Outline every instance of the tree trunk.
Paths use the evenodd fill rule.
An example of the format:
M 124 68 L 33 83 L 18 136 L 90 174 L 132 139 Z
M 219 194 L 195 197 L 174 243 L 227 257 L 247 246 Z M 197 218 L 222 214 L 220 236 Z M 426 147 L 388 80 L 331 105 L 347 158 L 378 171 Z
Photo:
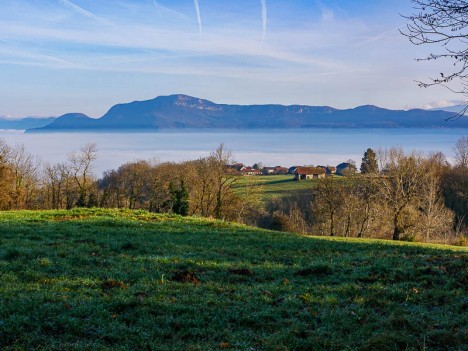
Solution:
M 345 228 L 345 237 L 348 237 L 349 235 L 351 224 L 351 216 L 352 215 L 348 214 Z
M 399 213 L 394 215 L 394 225 L 393 240 L 400 240 L 400 236 L 403 232 L 403 229 L 400 227 L 399 222 Z
M 216 219 L 221 219 L 222 200 L 221 197 L 221 191 L 219 191 L 217 195 L 216 207 L 215 212 Z
M 219 188 L 218 188 L 216 196 L 216 200 L 215 215 L 216 219 L 221 219 L 222 215 L 222 184 L 220 184 Z
M 365 216 L 360 226 L 358 235 L 357 236 L 358 238 L 362 238 L 366 225 L 366 223 L 368 227 L 370 215 L 369 214 L 370 210 L 370 206 L 369 203 L 366 203 L 365 212 Z

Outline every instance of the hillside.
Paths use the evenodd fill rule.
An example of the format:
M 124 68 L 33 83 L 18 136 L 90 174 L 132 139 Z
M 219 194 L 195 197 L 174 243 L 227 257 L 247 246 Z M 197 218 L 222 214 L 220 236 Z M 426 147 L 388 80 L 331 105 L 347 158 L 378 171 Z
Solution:
M 365 350 L 428 349 L 461 350 L 467 343 L 467 250 L 462 248 L 380 241 L 305 237 L 203 219 L 151 214 L 142 211 L 92 210 L 77 209 L 72 211 L 0 212 L 0 350 L 78 350 L 101 349 L 124 350 L 326 350 L 360 349 Z
M 444 107 L 436 108 L 431 109 L 431 110 L 436 111 L 444 111 L 452 113 L 455 115 L 460 114 L 463 112 L 464 115 L 468 115 L 468 112 L 466 111 L 467 107 L 467 105 L 459 104 L 461 105 L 456 105 Z
M 23 130 L 34 128 L 40 128 L 48 125 L 56 119 L 53 117 L 38 118 L 33 117 L 29 117 L 17 119 L 11 119 L 4 117 L 0 117 L 0 129 Z
M 150 100 L 114 105 L 102 118 L 94 119 L 81 114 L 69 114 L 59 117 L 53 122 L 45 127 L 27 130 L 30 132 L 46 132 L 62 130 L 121 130 L 143 130 L 176 129 L 184 128 L 195 129 L 217 128 L 221 129 L 314 128 L 406 128 L 410 127 L 425 128 L 468 128 L 468 119 L 462 119 L 448 123 L 444 121 L 454 113 L 442 111 L 431 111 L 416 109 L 406 111 L 400 110 L 390 110 L 368 105 L 349 109 L 341 110 L 326 106 L 316 106 L 294 105 L 289 106 L 277 105 L 235 105 L 219 104 L 206 100 L 179 94 L 180 95 L 162 96 Z

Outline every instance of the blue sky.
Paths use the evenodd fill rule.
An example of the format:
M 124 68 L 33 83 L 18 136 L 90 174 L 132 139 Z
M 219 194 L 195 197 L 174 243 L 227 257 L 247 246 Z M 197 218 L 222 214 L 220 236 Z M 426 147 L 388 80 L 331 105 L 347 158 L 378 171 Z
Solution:
M 266 103 L 328 105 L 339 108 L 347 108 L 365 104 L 401 109 L 454 104 L 457 97 L 444 88 L 419 89 L 414 81 L 422 80 L 443 70 L 437 62 L 419 63 L 414 60 L 430 52 L 430 48 L 412 46 L 397 30 L 406 24 L 400 13 L 411 13 L 410 0 L 316 0 L 69 0 L 2 0 L 0 18 L 0 115 L 15 117 L 31 115 L 53 116 L 71 112 L 82 112 L 94 117 L 101 117 L 113 104 L 177 93 L 183 93 L 222 103 L 255 104 Z

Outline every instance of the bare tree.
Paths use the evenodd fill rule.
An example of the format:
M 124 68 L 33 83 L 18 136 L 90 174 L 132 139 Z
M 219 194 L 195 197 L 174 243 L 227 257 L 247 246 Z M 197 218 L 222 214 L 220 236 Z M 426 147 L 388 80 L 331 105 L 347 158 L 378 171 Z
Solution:
M 352 205 L 351 210 L 355 212 L 355 216 L 357 224 L 357 237 L 363 237 L 370 225 L 372 219 L 375 215 L 376 209 L 376 199 L 378 195 L 378 190 L 374 185 L 373 178 L 378 177 L 375 173 L 367 176 L 362 176 L 355 179 L 352 186 L 352 197 L 355 201 L 351 201 Z
M 200 215 L 204 217 L 214 217 L 220 219 L 233 219 L 238 218 L 239 209 L 242 205 L 239 200 L 240 196 L 235 189 L 239 181 L 240 177 L 235 169 L 228 167 L 234 163 L 232 153 L 222 143 L 218 148 L 211 153 L 209 157 L 199 159 L 195 161 L 186 162 L 183 166 L 183 178 L 189 194 L 190 209 L 189 213 L 193 215 Z
M 105 171 L 102 178 L 98 180 L 98 187 L 102 193 L 101 204 L 104 207 L 114 207 L 121 208 L 126 206 L 126 201 L 123 190 L 121 184 L 121 178 L 118 170 L 113 169 Z
M 343 189 L 341 185 L 337 185 L 333 177 L 327 177 L 319 180 L 318 182 L 316 194 L 317 194 L 317 198 L 315 202 L 315 212 L 316 216 L 324 216 L 326 222 L 328 222 L 328 231 L 330 236 L 334 236 L 336 233 L 336 229 L 335 227 L 337 214 L 339 210 L 343 203 L 342 201 L 343 195 Z
M 399 240 L 405 230 L 415 225 L 409 214 L 410 210 L 410 205 L 415 198 L 420 195 L 419 191 L 421 182 L 424 176 L 424 170 L 421 166 L 421 156 L 414 154 L 405 155 L 402 149 L 392 148 L 380 153 L 379 156 L 382 160 L 384 167 L 385 173 L 382 177 L 374 178 L 375 183 L 379 190 L 379 192 L 387 206 L 392 217 L 393 229 L 393 240 Z
M 225 148 L 224 144 L 220 144 L 209 156 L 208 160 L 210 167 L 210 171 L 212 175 L 215 186 L 216 195 L 215 208 L 215 217 L 220 220 L 223 216 L 223 207 L 229 199 L 229 195 L 231 195 L 235 184 L 239 178 L 238 175 L 231 172 L 228 166 L 234 162 L 232 151 Z
M 455 167 L 445 172 L 441 180 L 442 191 L 446 206 L 455 212 L 458 224 L 461 220 L 465 226 L 468 225 L 467 217 L 468 209 L 468 168 L 464 167 Z
M 4 139 L 0 139 L 0 164 L 4 164 L 7 160 L 11 150 L 7 143 L 6 143 Z
M 55 209 L 70 209 L 74 207 L 79 197 L 79 190 L 72 175 L 72 171 L 68 163 L 58 163 L 54 164 L 46 164 L 43 170 L 42 181 L 44 189 L 42 190 L 46 193 L 47 207 Z
M 400 32 L 404 35 L 415 45 L 434 45 L 440 47 L 439 51 L 431 53 L 426 57 L 418 59 L 420 61 L 424 60 L 429 61 L 447 61 L 447 71 L 439 73 L 438 77 L 430 78 L 428 82 L 418 82 L 420 87 L 427 87 L 435 85 L 442 85 L 447 87 L 453 91 L 468 96 L 467 84 L 468 72 L 468 50 L 467 46 L 468 32 L 468 1 L 464 0 L 412 0 L 413 6 L 415 13 L 408 16 L 403 16 L 409 21 L 406 30 Z M 466 109 L 459 114 L 459 116 L 463 115 Z
M 186 166 L 189 176 L 191 180 L 189 194 L 190 192 L 190 199 L 191 207 L 190 214 L 195 215 L 200 215 L 203 217 L 211 216 L 214 211 L 215 203 L 215 185 L 212 181 L 210 169 L 210 164 L 207 158 L 202 158 L 195 161 L 188 162 Z
M 87 144 L 82 147 L 79 152 L 73 152 L 68 155 L 68 159 L 74 180 L 79 189 L 79 196 L 77 204 L 79 206 L 86 206 L 88 202 L 89 190 L 91 184 L 93 163 L 97 158 L 97 148 L 96 144 L 92 143 L 91 144 Z
M 34 194 L 39 189 L 39 175 L 40 161 L 31 154 L 26 151 L 24 145 L 18 145 L 10 149 L 9 161 L 13 172 L 14 182 L 13 184 L 14 188 L 12 196 L 13 200 L 12 207 L 16 209 L 31 208 L 33 202 L 35 198 Z
M 3 139 L 0 139 L 0 209 L 7 209 L 10 207 L 12 199 L 11 199 L 13 179 L 13 175 L 11 167 L 9 163 L 9 158 L 11 151 L 11 149 Z
M 151 175 L 153 172 L 152 168 L 147 161 L 135 161 L 137 162 L 128 163 L 119 167 L 117 172 L 119 176 L 119 186 L 127 201 L 127 207 L 131 209 L 148 207 L 148 202 L 150 195 L 151 183 Z
M 58 165 L 56 164 L 52 165 L 47 163 L 44 167 L 43 176 L 43 186 L 45 187 L 46 197 L 48 201 L 48 207 L 55 209 L 61 209 L 61 178 L 60 173 L 58 169 Z
M 233 213 L 230 217 L 235 219 L 236 222 L 248 224 L 253 225 L 257 222 L 252 220 L 254 219 L 257 220 L 261 215 L 263 204 L 262 206 L 261 196 L 263 192 L 263 187 L 261 182 L 254 177 L 245 177 L 245 184 L 243 181 L 242 187 L 242 191 L 237 198 L 237 202 L 233 209 Z
M 151 187 L 149 196 L 150 202 L 149 210 L 154 212 L 165 213 L 172 211 L 173 203 L 173 197 L 171 193 L 171 184 L 180 181 L 181 177 L 180 175 L 182 166 L 171 162 L 166 162 L 153 166 L 153 170 L 150 181 Z
M 427 241 L 441 235 L 445 232 L 449 231 L 454 222 L 454 213 L 445 206 L 441 188 L 441 177 L 442 175 L 437 164 L 432 162 L 431 157 L 430 159 L 425 160 L 421 166 L 424 170 L 424 177 L 421 178 L 420 183 L 420 190 L 417 198 L 418 202 L 418 207 L 420 220 L 418 222 L 420 230 L 426 241 Z
M 468 137 L 464 136 L 463 135 L 456 143 L 454 149 L 455 153 L 454 158 L 455 156 L 456 166 L 466 168 L 468 168 Z

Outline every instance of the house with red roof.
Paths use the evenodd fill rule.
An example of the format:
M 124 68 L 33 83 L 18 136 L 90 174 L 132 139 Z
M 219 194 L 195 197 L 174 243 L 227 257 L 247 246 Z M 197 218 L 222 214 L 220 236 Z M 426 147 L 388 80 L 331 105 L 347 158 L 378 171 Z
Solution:
M 243 175 L 262 175 L 262 171 L 255 169 L 251 167 L 243 167 L 240 169 L 240 173 Z
M 299 181 L 302 180 L 314 179 L 323 178 L 325 177 L 326 173 L 325 169 L 321 167 L 297 167 L 296 171 L 295 172 L 295 180 Z
M 287 174 L 288 172 L 288 168 L 280 166 L 276 166 L 274 170 L 274 174 L 281 175 Z

